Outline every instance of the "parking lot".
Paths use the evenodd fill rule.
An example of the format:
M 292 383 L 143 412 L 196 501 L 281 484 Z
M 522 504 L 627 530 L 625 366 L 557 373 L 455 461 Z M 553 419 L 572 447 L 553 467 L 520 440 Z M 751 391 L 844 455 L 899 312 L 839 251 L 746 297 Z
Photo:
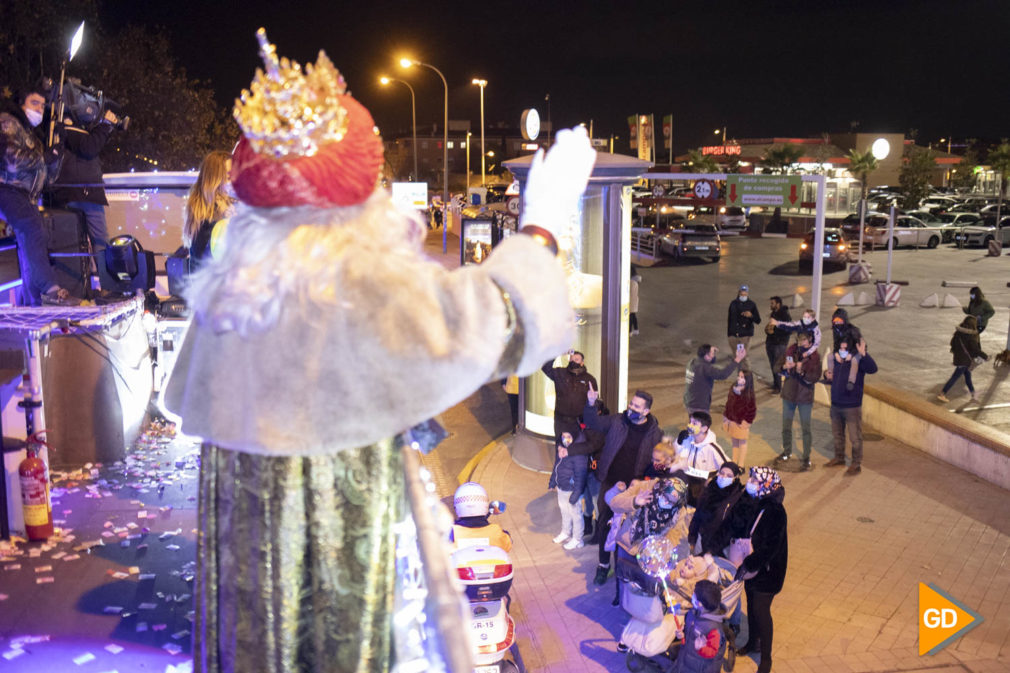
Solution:
M 982 349 L 992 356 L 1006 348 L 1010 300 L 1010 256 L 988 257 L 985 250 L 942 245 L 934 249 L 900 249 L 893 252 L 892 280 L 903 283 L 899 307 L 885 308 L 873 305 L 847 306 L 852 321 L 862 329 L 870 349 L 880 367 L 877 380 L 909 391 L 910 395 L 933 399 L 953 370 L 949 348 L 950 336 L 964 315 L 959 308 L 920 308 L 920 301 L 937 292 L 941 301 L 950 293 L 966 306 L 969 287 L 942 288 L 943 280 L 978 284 L 997 310 L 982 338 Z M 642 331 L 663 330 L 669 335 L 636 357 L 647 360 L 670 362 L 672 376 L 682 377 L 684 367 L 700 343 L 708 342 L 726 349 L 726 310 L 740 284 L 746 283 L 765 318 L 769 296 L 780 295 L 790 307 L 792 295 L 799 295 L 805 307 L 811 305 L 812 274 L 799 268 L 799 239 L 725 237 L 721 259 L 715 264 L 690 259 L 672 265 L 667 262 L 642 270 L 640 321 Z M 972 372 L 982 404 L 967 406 L 968 396 L 962 382 L 953 387 L 949 408 L 993 427 L 1010 431 L 1010 412 L 999 389 L 1007 374 L 986 364 Z M 876 290 L 873 284 L 849 286 L 847 271 L 837 270 L 824 274 L 821 325 L 826 332 L 835 303 L 848 293 L 866 293 L 872 302 Z M 888 254 L 885 249 L 864 253 L 864 259 L 872 265 L 872 281 L 885 279 Z M 770 371 L 764 351 L 762 334 L 757 334 L 750 359 L 758 376 L 767 378 Z M 792 309 L 795 320 L 803 309 Z

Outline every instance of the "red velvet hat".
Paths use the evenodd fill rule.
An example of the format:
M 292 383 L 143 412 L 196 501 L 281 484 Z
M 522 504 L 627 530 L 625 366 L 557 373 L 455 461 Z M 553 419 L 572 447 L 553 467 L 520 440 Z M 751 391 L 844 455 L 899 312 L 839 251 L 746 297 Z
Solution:
M 267 41 L 263 28 L 256 32 L 267 73 L 257 69 L 250 91 L 244 89 L 233 113 L 244 133 L 232 157 L 231 180 L 237 196 L 248 205 L 263 207 L 311 205 L 319 207 L 347 206 L 362 203 L 375 190 L 383 162 L 383 144 L 369 111 L 346 92 L 346 82 L 322 50 L 315 65 L 306 64 L 304 75 L 300 65 L 287 59 L 277 59 L 274 46 Z

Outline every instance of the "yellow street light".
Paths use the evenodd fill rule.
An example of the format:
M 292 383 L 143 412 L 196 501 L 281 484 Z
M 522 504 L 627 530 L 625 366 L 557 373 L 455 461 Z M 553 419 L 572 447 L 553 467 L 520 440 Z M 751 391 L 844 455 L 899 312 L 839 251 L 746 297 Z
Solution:
M 409 68 L 413 66 L 419 66 L 427 68 L 435 72 L 441 78 L 444 88 L 443 161 L 443 253 L 447 252 L 446 226 L 448 222 L 446 209 L 449 201 L 448 194 L 448 86 L 444 75 L 438 68 L 411 58 L 404 57 L 399 60 L 400 67 Z
M 416 109 L 415 92 L 410 84 L 403 80 L 386 76 L 381 76 L 379 80 L 382 85 L 388 85 L 392 82 L 398 82 L 406 86 L 409 90 L 411 95 L 412 109 L 412 143 L 414 168 L 413 177 L 414 182 L 419 180 L 417 161 L 416 115 Z

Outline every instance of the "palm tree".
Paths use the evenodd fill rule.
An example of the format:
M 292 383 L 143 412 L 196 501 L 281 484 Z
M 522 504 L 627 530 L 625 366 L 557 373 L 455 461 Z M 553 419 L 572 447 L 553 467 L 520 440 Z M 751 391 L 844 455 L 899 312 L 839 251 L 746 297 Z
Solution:
M 769 148 L 762 159 L 762 163 L 774 173 L 785 173 L 789 166 L 796 162 L 802 155 L 803 150 L 799 146 L 787 143 L 780 146 L 774 146 Z
M 849 152 L 848 157 L 850 161 L 849 172 L 860 180 L 862 197 L 860 205 L 860 213 L 859 244 L 857 264 L 861 263 L 863 248 L 863 236 L 865 224 L 865 215 L 867 206 L 868 184 L 869 175 L 878 168 L 878 161 L 869 148 L 864 153 L 854 149 Z
M 687 161 L 682 164 L 683 168 L 694 173 L 714 173 L 719 171 L 719 165 L 711 155 L 704 154 L 697 150 L 690 150 Z
M 1000 224 L 1002 204 L 1006 194 L 1008 182 L 1010 178 L 1010 144 L 1004 139 L 999 146 L 990 151 L 987 161 L 987 163 L 1000 173 L 999 191 L 996 222 L 997 222 L 997 240 L 1002 241 L 1000 229 Z

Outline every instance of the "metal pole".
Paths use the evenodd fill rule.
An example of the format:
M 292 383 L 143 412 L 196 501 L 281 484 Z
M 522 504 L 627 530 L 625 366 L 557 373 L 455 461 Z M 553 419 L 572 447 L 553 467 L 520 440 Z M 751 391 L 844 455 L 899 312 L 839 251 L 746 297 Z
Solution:
M 484 107 L 484 88 L 486 84 L 486 81 L 482 80 L 480 86 L 480 100 L 481 122 L 481 166 L 482 174 L 481 185 L 483 188 L 486 184 L 485 173 L 485 130 Z
M 865 218 L 867 205 L 867 201 L 865 197 L 861 199 L 860 214 L 859 237 L 859 244 L 857 264 L 862 264 L 862 259 L 864 240 Z M 865 184 L 862 188 L 865 194 Z
M 443 254 L 447 253 L 447 239 L 446 235 L 448 220 L 448 87 L 447 82 L 442 72 L 437 68 L 429 64 L 417 61 L 413 62 L 432 70 L 441 78 L 444 88 L 444 111 L 443 134 L 443 196 L 442 211 L 443 215 L 442 219 L 443 223 Z
M 416 111 L 415 92 L 408 82 L 402 82 L 407 86 L 411 93 L 412 109 L 412 136 L 413 158 L 414 168 L 413 177 L 414 181 L 418 181 L 419 177 L 417 161 L 417 147 L 416 124 Z
M 894 244 L 893 231 L 895 219 L 895 206 L 891 205 L 889 213 L 888 228 L 888 256 L 886 278 L 886 283 L 891 285 L 891 277 Z
M 825 220 L 826 182 L 826 176 L 822 175 L 812 176 L 817 187 L 815 219 L 814 257 L 813 270 L 812 307 L 815 313 L 815 319 L 819 322 L 820 316 L 823 269 L 824 234 Z
M 471 134 L 468 130 L 466 140 L 466 183 L 468 192 L 467 199 L 469 199 L 470 175 L 470 138 Z

